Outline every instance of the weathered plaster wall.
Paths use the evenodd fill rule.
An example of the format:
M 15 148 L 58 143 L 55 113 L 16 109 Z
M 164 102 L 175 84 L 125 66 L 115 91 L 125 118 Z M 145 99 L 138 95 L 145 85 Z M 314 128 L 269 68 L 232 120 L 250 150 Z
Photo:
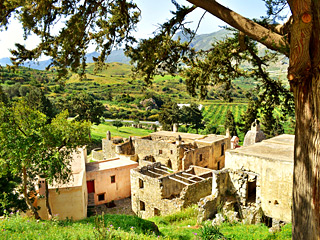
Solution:
M 49 203 L 51 207 L 52 213 L 55 217 L 55 214 L 59 219 L 63 219 L 70 218 L 68 219 L 78 220 L 83 219 L 87 217 L 87 192 L 85 172 L 83 172 L 82 186 L 66 188 L 60 188 L 58 193 L 55 189 L 49 189 Z M 37 199 L 37 203 L 40 207 L 39 214 L 42 219 L 48 219 L 48 217 L 45 205 L 45 198 Z
M 93 171 L 87 172 L 87 181 L 94 180 L 95 193 L 94 196 L 95 205 L 107 203 L 111 201 L 125 198 L 131 196 L 130 173 L 130 169 L 136 168 L 138 166 L 138 162 L 137 164 L 126 166 L 122 166 L 122 167 L 103 170 L 97 171 Z M 104 194 L 104 199 L 106 200 L 100 201 L 98 199 L 98 194 Z M 111 181 L 111 176 L 115 176 L 115 181 L 113 184 Z
M 104 158 L 107 159 L 114 158 L 120 155 L 134 155 L 135 153 L 134 145 L 132 140 L 127 141 L 123 143 L 119 142 L 122 138 L 113 139 L 111 140 L 107 140 L 106 138 L 102 140 L 102 147 Z
M 227 152 L 226 159 L 227 157 L 226 167 L 234 170 L 239 169 L 244 169 L 248 171 L 254 172 L 260 175 L 261 183 L 260 181 L 261 195 L 261 206 L 265 214 L 269 217 L 287 222 L 291 222 L 292 193 L 293 181 L 293 161 L 278 160 L 278 161 L 271 159 L 254 156 L 250 156 L 243 154 L 233 152 Z

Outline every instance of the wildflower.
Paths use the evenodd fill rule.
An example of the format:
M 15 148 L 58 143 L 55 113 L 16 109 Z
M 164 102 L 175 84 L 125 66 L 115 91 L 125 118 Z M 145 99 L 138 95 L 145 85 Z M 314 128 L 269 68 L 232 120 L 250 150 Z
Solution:
M 30 220 L 27 220 L 27 222 L 30 222 Z
M 120 229 L 120 227 L 117 228 Z
M 133 225 L 131 228 L 132 229 L 134 229 Z
M 95 229 L 95 227 L 92 228 Z
M 112 225 L 111 223 L 110 227 L 114 226 Z
M 195 232 L 192 233 L 196 236 L 197 236 L 197 233 Z
M 190 225 L 188 225 L 188 228 L 190 228 Z
M 10 215 L 13 215 L 13 212 L 10 212 Z

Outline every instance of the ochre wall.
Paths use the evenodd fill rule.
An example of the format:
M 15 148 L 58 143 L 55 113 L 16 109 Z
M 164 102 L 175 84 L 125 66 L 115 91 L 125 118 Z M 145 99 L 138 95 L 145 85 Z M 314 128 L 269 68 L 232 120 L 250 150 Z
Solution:
M 110 201 L 115 200 L 122 199 L 131 196 L 130 175 L 130 169 L 138 167 L 138 163 L 132 165 L 98 171 L 87 172 L 87 181 L 94 180 L 95 192 L 95 205 L 97 205 L 110 202 Z M 98 201 L 98 194 L 105 194 L 105 201 Z M 115 175 L 115 183 L 111 183 L 111 176 Z

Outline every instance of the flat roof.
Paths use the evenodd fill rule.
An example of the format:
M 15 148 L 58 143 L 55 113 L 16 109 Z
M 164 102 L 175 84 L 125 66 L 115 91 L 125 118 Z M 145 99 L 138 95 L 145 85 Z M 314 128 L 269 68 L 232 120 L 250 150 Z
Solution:
M 233 150 L 227 150 L 232 154 L 241 154 L 249 156 L 253 156 L 263 158 L 279 161 L 284 161 L 293 162 L 294 158 L 294 135 L 284 134 L 279 136 L 269 139 L 263 141 L 249 146 L 237 148 Z
M 193 140 L 209 143 L 215 142 L 215 141 L 224 139 L 227 136 L 221 135 L 210 134 L 208 135 L 204 135 L 189 133 L 180 132 L 164 131 L 160 131 L 158 132 L 150 133 L 151 136 L 158 136 L 169 137 L 173 137 L 177 138 L 180 134 L 180 136 L 182 140 L 184 139 Z
M 154 132 L 149 134 L 152 136 L 157 136 L 174 137 L 178 137 L 180 135 L 182 139 L 200 139 L 205 137 L 205 135 L 196 134 L 180 132 L 164 131 L 158 131 L 160 132 Z
M 219 135 L 211 134 L 209 136 L 208 134 L 205 138 L 201 139 L 195 141 L 198 142 L 212 143 L 220 140 L 226 139 L 227 137 L 223 135 Z
M 86 165 L 86 172 L 91 172 L 105 170 L 117 168 L 119 168 L 132 165 L 137 165 L 138 163 L 133 161 L 124 159 L 117 158 L 115 159 L 111 159 L 103 161 L 100 161 L 88 163 Z

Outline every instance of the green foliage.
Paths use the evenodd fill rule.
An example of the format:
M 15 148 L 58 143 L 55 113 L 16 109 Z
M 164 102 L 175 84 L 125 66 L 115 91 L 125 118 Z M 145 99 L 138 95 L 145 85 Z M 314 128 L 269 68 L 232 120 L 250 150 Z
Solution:
M 198 130 L 204 128 L 204 125 L 202 121 L 203 119 L 202 111 L 199 109 L 199 105 L 194 103 L 191 103 L 190 106 L 183 106 L 181 110 L 180 122 L 186 124 L 186 125 L 190 125 L 192 129 L 196 129 L 197 134 L 198 132 Z
M 104 107 L 102 103 L 96 100 L 89 94 L 85 92 L 82 92 L 82 93 L 75 95 L 72 96 L 68 104 L 69 104 L 69 108 L 77 121 L 89 121 L 93 123 L 99 124 L 101 122 L 101 118 L 103 115 Z
M 57 113 L 55 108 L 53 104 L 51 102 L 45 95 L 44 92 L 39 88 L 33 87 L 29 89 L 29 91 L 24 98 L 26 102 L 31 108 L 36 109 L 47 116 L 49 121 L 51 121 L 52 117 L 53 119 Z
M 164 103 L 160 109 L 159 116 L 159 121 L 161 124 L 164 130 L 172 131 L 173 124 L 177 124 L 180 123 L 181 113 L 181 111 L 177 104 L 171 101 L 168 101 Z
M 116 120 L 118 121 L 113 121 L 112 124 L 114 126 L 118 129 L 118 128 L 123 126 L 123 125 L 122 121 Z
M 225 123 L 224 125 L 225 129 L 229 129 L 230 135 L 233 136 L 237 136 L 238 134 L 237 135 L 237 131 L 236 127 L 237 128 L 233 113 L 231 112 L 233 111 L 228 110 L 225 118 Z
M 34 185 L 39 175 L 42 175 L 51 185 L 54 181 L 57 183 L 67 183 L 70 179 L 70 169 L 71 153 L 79 146 L 85 145 L 88 141 L 87 137 L 89 133 L 90 126 L 87 122 L 79 123 L 67 120 L 68 112 L 63 112 L 58 115 L 49 123 L 46 116 L 38 111 L 29 107 L 24 101 L 18 101 L 9 106 L 0 103 L 0 145 L 4 147 L 0 150 L 0 164 L 2 166 L 0 173 L 4 174 L 9 171 L 14 177 L 19 179 L 22 184 L 18 187 L 23 190 L 24 199 L 28 205 L 29 208 L 36 212 L 29 199 L 28 192 L 34 190 Z
M 27 208 L 26 204 L 24 200 L 20 198 L 20 194 L 22 194 L 16 189 L 18 189 L 20 184 L 21 184 L 21 179 L 18 177 L 13 175 L 10 171 L 9 167 L 5 164 L 1 164 L 0 181 L 0 216 L 5 214 L 5 212 L 9 213 L 11 212 L 15 212 L 19 210 L 26 210 Z
M 4 220 L 0 221 L 0 235 L 1 239 L 95 239 L 165 239 L 183 239 L 187 240 L 202 239 L 219 239 L 214 237 L 220 236 L 220 239 L 229 239 L 240 240 L 246 239 L 253 240 L 269 240 L 274 239 L 283 240 L 287 240 L 291 239 L 291 224 L 285 225 L 280 232 L 274 233 L 269 233 L 268 228 L 263 225 L 247 225 L 239 223 L 233 224 L 223 223 L 219 228 L 211 226 L 210 221 L 202 226 L 197 226 L 197 206 L 192 206 L 178 213 L 167 216 L 160 216 L 147 220 L 142 219 L 136 216 L 120 215 L 106 215 L 90 217 L 79 221 L 65 220 L 61 221 L 55 218 L 51 221 L 37 221 L 31 218 L 22 217 L 18 214 L 14 213 L 8 213 Z
M 221 234 L 220 230 L 218 226 L 213 226 L 212 224 L 208 223 L 205 224 L 204 223 L 201 229 L 200 238 L 203 240 L 217 240 L 222 239 L 220 240 L 226 239 L 222 233 Z

